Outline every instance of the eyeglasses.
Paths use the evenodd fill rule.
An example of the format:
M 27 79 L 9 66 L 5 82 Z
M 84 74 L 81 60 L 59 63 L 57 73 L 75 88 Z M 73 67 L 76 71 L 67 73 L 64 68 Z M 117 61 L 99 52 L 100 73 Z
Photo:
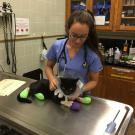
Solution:
M 70 37 L 73 41 L 74 40 L 80 39 L 81 41 L 85 41 L 88 36 L 88 34 L 83 35 L 79 35 L 75 33 L 70 33 L 69 35 L 69 39 Z

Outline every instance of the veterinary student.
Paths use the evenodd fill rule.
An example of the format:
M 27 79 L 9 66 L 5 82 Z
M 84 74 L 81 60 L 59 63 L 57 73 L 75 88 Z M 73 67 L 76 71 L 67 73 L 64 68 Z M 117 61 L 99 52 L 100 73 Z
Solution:
M 55 75 L 53 69 L 56 63 L 57 63 L 58 67 L 58 72 L 59 74 L 66 73 L 70 76 L 78 78 L 84 83 L 83 87 L 81 91 L 74 95 L 72 95 L 70 99 L 73 100 L 78 98 L 82 92 L 88 92 L 95 88 L 98 82 L 99 74 L 103 67 L 101 62 L 100 53 L 98 50 L 98 41 L 95 26 L 95 22 L 94 17 L 92 13 L 87 11 L 74 11 L 71 15 L 67 21 L 66 26 L 66 33 L 68 37 L 68 38 L 64 39 L 56 40 L 51 47 L 48 52 L 46 56 L 47 58 L 47 62 L 45 66 L 45 72 L 48 79 L 50 83 L 50 90 L 54 91 L 57 87 L 57 83 L 58 83 Z

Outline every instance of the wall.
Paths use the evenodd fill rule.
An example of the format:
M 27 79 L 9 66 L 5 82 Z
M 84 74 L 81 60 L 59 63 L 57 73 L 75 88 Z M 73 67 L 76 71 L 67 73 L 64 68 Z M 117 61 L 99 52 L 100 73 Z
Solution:
M 16 18 L 29 18 L 30 22 L 30 35 L 24 37 L 25 36 L 18 37 L 16 38 L 21 38 L 21 40 L 17 40 L 16 43 L 16 47 L 17 67 L 17 75 L 21 75 L 26 72 L 33 70 L 37 68 L 42 67 L 42 62 L 40 62 L 40 55 L 42 48 L 41 39 L 37 39 L 36 37 L 40 37 L 45 32 L 45 36 L 62 35 L 66 32 L 64 32 L 65 18 L 65 0 L 16 0 L 10 1 L 12 0 L 6 0 L 6 2 L 10 2 L 11 5 L 13 10 L 16 15 Z M 7 72 L 11 72 L 11 64 L 9 67 L 6 63 L 6 56 L 4 42 L 0 41 L 0 63 L 5 71 Z M 47 38 L 46 37 L 45 42 L 49 48 L 50 47 L 57 37 Z M 3 40 L 3 31 L 1 19 L 0 20 L 0 40 Z M 3 0 L 0 0 L 0 4 L 2 4 Z M 34 38 L 27 39 L 27 38 L 32 37 Z M 23 37 L 26 38 L 26 39 L 22 39 Z M 1 67 L 0 70 L 2 70 Z

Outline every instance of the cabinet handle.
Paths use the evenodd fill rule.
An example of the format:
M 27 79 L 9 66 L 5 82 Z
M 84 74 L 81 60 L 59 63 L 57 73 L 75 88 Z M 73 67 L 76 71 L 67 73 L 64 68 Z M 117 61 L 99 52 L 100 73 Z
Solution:
M 116 73 L 122 75 L 126 73 L 120 72 Z
M 113 77 L 125 79 L 132 80 L 134 80 L 134 77 L 124 76 L 123 76 L 119 74 L 112 74 L 109 76 Z
M 114 77 L 121 78 L 121 75 L 115 74 L 110 74 L 111 77 Z

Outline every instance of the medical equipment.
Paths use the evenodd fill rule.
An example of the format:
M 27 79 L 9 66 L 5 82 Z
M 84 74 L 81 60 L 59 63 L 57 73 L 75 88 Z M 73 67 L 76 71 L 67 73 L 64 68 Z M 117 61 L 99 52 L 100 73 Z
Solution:
M 6 57 L 7 65 L 12 65 L 12 72 L 16 74 L 17 70 L 16 63 L 16 57 L 15 48 L 16 32 L 16 20 L 15 13 L 13 13 L 12 8 L 10 4 L 10 3 L 3 2 L 2 9 L 2 21 L 4 36 L 5 45 L 6 53 Z M 11 60 L 10 57 L 10 52 L 11 54 Z
M 67 43 L 68 39 L 67 39 L 64 44 L 63 47 L 64 48 L 62 48 L 57 61 L 58 65 L 60 63 L 60 59 L 64 59 L 65 63 L 65 65 L 64 70 L 65 70 L 67 62 L 66 52 L 65 51 L 65 47 Z M 88 66 L 87 61 L 87 49 L 85 44 L 84 46 L 84 60 L 82 65 L 84 69 L 85 68 Z

